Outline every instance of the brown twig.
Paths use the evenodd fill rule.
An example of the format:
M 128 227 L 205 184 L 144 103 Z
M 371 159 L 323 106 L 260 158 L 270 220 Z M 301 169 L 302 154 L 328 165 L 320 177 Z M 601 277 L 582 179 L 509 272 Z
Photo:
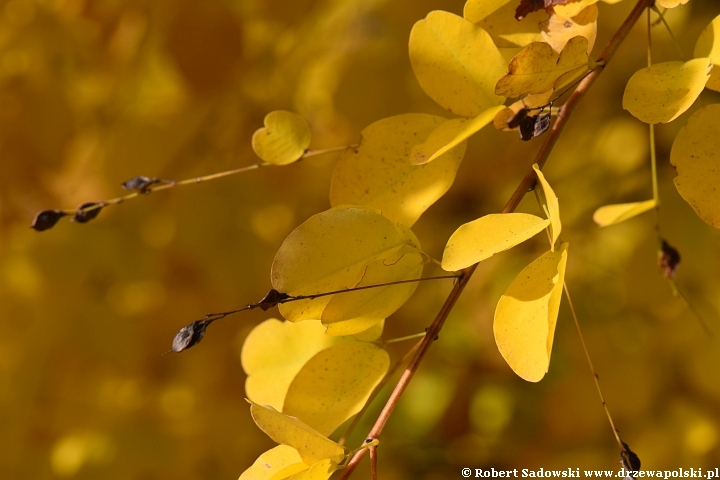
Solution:
M 583 79 L 565 104 L 561 107 L 557 119 L 531 165 L 536 163 L 542 168 L 546 162 L 567 122 L 577 105 L 611 59 L 643 12 L 655 0 L 639 0 L 633 9 L 600 56 L 595 69 Z M 452 309 L 477 267 L 477 264 L 462 271 L 462 275 L 448 296 L 440 311 L 429 328 L 426 336 L 421 343 L 420 347 L 406 368 L 367 438 L 371 440 L 378 439 L 391 414 L 433 341 L 438 334 Z M 536 175 L 530 167 L 529 172 L 521 182 L 505 206 L 503 213 L 509 213 L 515 210 L 524 196 L 535 185 Z M 364 456 L 365 448 L 355 454 L 342 473 L 338 480 L 347 480 Z

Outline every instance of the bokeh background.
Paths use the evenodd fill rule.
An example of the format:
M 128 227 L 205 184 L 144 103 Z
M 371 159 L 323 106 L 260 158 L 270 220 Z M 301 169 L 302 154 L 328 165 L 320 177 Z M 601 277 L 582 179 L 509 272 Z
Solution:
M 249 140 L 269 110 L 290 109 L 306 117 L 314 131 L 313 149 L 357 143 L 360 130 L 377 119 L 410 111 L 448 115 L 425 96 L 414 77 L 407 56 L 407 39 L 413 23 L 435 8 L 462 13 L 462 1 L 308 0 L 9 0 L 0 5 L 0 479 L 234 479 L 273 443 L 253 425 L 244 396 L 240 349 L 250 328 L 277 312 L 251 312 L 214 324 L 200 345 L 180 355 L 164 355 L 177 329 L 207 313 L 231 309 L 259 299 L 270 288 L 269 268 L 276 250 L 293 227 L 328 206 L 328 188 L 337 154 L 160 193 L 108 208 L 86 226 L 65 221 L 41 234 L 27 228 L 38 209 L 65 208 L 122 194 L 120 183 L 139 174 L 179 180 L 255 163 Z M 673 123 L 658 127 L 662 235 L 683 254 L 676 281 L 717 335 L 706 337 L 688 306 L 674 296 L 657 269 L 657 244 L 652 213 L 604 230 L 592 224 L 592 211 L 603 204 L 647 199 L 651 197 L 647 128 L 620 108 L 624 83 L 646 60 L 644 29 L 637 27 L 585 99 L 550 159 L 546 172 L 560 199 L 566 239 L 571 245 L 567 279 L 609 407 L 624 438 L 648 468 L 720 467 L 720 232 L 703 223 L 675 191 L 668 156 L 675 134 L 698 105 L 720 102 L 720 94 L 705 91 L 694 108 Z M 518 271 L 548 247 L 541 236 L 482 264 L 385 430 L 379 455 L 383 480 L 460 478 L 460 468 L 619 468 L 617 448 L 602 409 L 566 304 L 561 309 L 550 372 L 542 382 L 530 385 L 513 375 L 498 353 L 491 333 L 495 302 Z M 542 139 L 521 143 L 515 134 L 487 129 L 471 140 L 454 188 L 422 217 L 414 229 L 428 253 L 439 259 L 449 235 L 461 224 L 500 209 L 525 172 Z M 386 323 L 386 338 L 421 332 L 431 321 L 451 286 L 422 284 L 413 299 Z M 697 36 L 720 10 L 716 0 L 695 0 L 667 15 L 685 53 L 690 56 Z M 600 4 L 599 52 L 635 2 L 628 0 L 615 5 Z M 678 59 L 665 30 L 655 28 L 655 61 Z M 361 424 L 350 444 L 362 440 L 382 403 L 385 392 Z M 527 198 L 520 211 L 536 212 L 534 200 Z M 391 350 L 397 358 L 409 344 Z

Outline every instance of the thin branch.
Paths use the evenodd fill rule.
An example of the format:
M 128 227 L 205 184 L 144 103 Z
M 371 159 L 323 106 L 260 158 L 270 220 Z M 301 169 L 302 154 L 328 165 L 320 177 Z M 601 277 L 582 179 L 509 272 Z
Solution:
M 378 480 L 377 469 L 377 453 L 376 451 L 377 447 L 372 445 L 369 449 L 370 454 L 371 470 L 371 480 Z
M 549 157 L 561 133 L 578 104 L 614 55 L 620 45 L 627 36 L 643 12 L 655 0 L 639 0 L 629 15 L 604 50 L 595 69 L 583 79 L 567 101 L 561 108 L 557 119 L 545 141 L 538 152 L 534 161 L 530 164 L 528 173 L 520 183 L 504 208 L 503 213 L 509 213 L 515 210 L 524 196 L 535 184 L 536 176 L 530 165 L 536 163 L 542 168 Z M 406 368 L 367 438 L 378 439 L 392 412 L 434 339 L 438 334 L 454 305 L 477 268 L 477 264 L 462 271 L 462 275 L 448 296 L 440 311 L 431 325 L 419 348 Z M 338 480 L 347 480 L 362 459 L 365 450 L 361 450 L 354 455 Z

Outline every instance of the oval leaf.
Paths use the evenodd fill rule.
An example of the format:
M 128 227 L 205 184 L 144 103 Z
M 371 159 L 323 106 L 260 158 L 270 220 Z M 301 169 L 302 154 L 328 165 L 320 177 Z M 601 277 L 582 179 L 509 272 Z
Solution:
M 277 410 L 282 410 L 287 391 L 293 380 L 305 363 L 317 353 L 348 339 L 335 338 L 325 334 L 325 328 L 317 321 L 309 321 L 296 324 L 289 322 L 282 322 L 276 319 L 268 319 L 255 327 L 246 338 L 241 351 L 241 360 L 244 371 L 248 375 L 245 385 L 246 397 L 257 403 L 271 406 Z
M 656 4 L 659 6 L 666 8 L 674 8 L 681 5 L 685 5 L 690 0 L 656 0 Z
M 708 80 L 712 65 L 712 61 L 708 58 L 698 58 L 685 62 L 668 62 L 656 64 L 638 71 L 629 80 L 623 96 L 623 108 L 627 110 L 638 119 L 648 124 L 667 123 L 673 120 L 683 113 L 693 104 L 704 88 Z
M 358 285 L 370 269 L 374 278 L 383 283 L 418 278 L 418 270 L 408 270 L 406 262 L 424 262 L 424 257 L 419 248 L 419 242 L 413 233 L 402 225 L 394 223 L 372 209 L 356 206 L 337 207 L 313 216 L 297 228 L 286 238 L 275 257 L 271 272 L 273 288 L 292 296 L 308 295 L 352 288 Z M 395 285 L 361 291 L 343 293 L 281 304 L 280 311 L 287 320 L 296 321 L 311 319 L 324 319 L 324 312 L 335 297 L 359 295 L 367 300 L 366 292 L 372 291 L 375 298 L 382 300 L 381 304 L 364 304 L 359 312 L 352 311 L 355 305 L 352 300 L 344 300 L 350 309 L 332 308 L 331 321 L 347 320 L 365 315 L 371 310 L 379 321 L 393 313 L 396 306 L 408 298 L 396 299 L 391 306 L 383 295 L 383 289 L 407 294 L 407 290 Z M 404 262 L 396 262 L 402 246 Z
M 720 104 L 712 104 L 700 109 L 691 116 L 687 123 L 680 131 L 673 144 L 670 157 L 671 164 L 675 167 L 677 174 L 674 180 L 676 188 L 685 201 L 693 208 L 703 221 L 716 228 L 720 228 L 720 150 Z
M 603 206 L 596 210 L 593 216 L 595 223 L 602 227 L 616 224 L 634 217 L 654 208 L 656 204 L 655 200 L 648 200 L 646 201 L 622 204 L 618 204 Z
M 310 468 L 302 460 L 297 450 L 287 445 L 280 445 L 269 450 L 258 457 L 251 467 L 241 474 L 239 480 L 274 480 L 284 479 Z
M 461 144 L 442 155 L 430 165 L 419 167 L 412 164 L 410 155 L 414 147 L 424 143 L 429 143 L 436 130 L 447 123 L 444 118 L 423 114 L 405 114 L 376 121 L 363 130 L 361 145 L 355 149 L 346 151 L 338 163 L 333 174 L 330 192 L 330 205 L 364 205 L 380 210 L 387 218 L 400 222 L 410 228 L 425 210 L 447 192 L 453 182 L 465 151 L 465 145 Z M 435 141 L 436 149 L 442 146 Z
M 345 456 L 345 449 L 294 417 L 280 413 L 270 407 L 259 405 L 251 402 L 251 415 L 258 427 L 277 443 L 290 446 L 297 450 L 303 462 L 308 465 L 312 465 L 324 459 L 329 459 L 337 463 L 341 462 Z
M 302 117 L 294 113 L 286 111 L 275 111 L 268 114 L 264 120 L 265 127 L 257 130 L 252 136 L 252 147 L 256 154 L 266 162 L 277 165 L 283 165 L 295 162 L 301 158 L 310 144 L 311 136 L 310 128 Z
M 588 41 L 586 37 L 578 36 L 569 40 L 562 52 L 558 55 L 546 42 L 534 42 L 526 47 L 512 59 L 508 68 L 508 74 L 502 77 L 498 82 L 495 90 L 496 94 L 512 98 L 516 98 L 530 94 L 541 94 L 553 89 L 557 81 L 568 82 L 571 74 L 572 78 L 578 77 L 590 68 L 594 68 L 594 62 L 589 58 L 587 53 Z
M 433 132 L 425 143 L 415 146 L 411 154 L 412 163 L 416 165 L 424 165 L 436 159 L 462 143 L 480 130 L 488 124 L 493 121 L 496 114 L 505 108 L 502 104 L 486 110 L 473 119 L 454 119 L 446 121 Z
M 711 22 L 701 34 L 695 46 L 694 55 L 695 58 L 701 58 L 705 57 L 710 58 L 714 65 L 720 65 L 720 14 Z M 720 68 L 713 68 L 710 78 L 705 87 L 716 91 L 720 91 Z
M 313 465 L 309 469 L 294 475 L 292 477 L 288 477 L 288 480 L 328 480 L 338 468 L 337 463 L 329 459 L 325 459 L 318 462 Z M 271 480 L 280 480 L 279 478 Z
M 528 381 L 535 382 L 541 380 L 548 371 L 554 335 L 562 292 L 567 256 L 567 242 L 554 252 L 547 252 L 529 265 L 519 273 L 502 296 L 496 308 L 493 327 L 495 339 L 500 352 L 508 364 L 518 376 Z
M 536 163 L 532 167 L 535 171 L 542 188 L 544 198 L 548 216 L 551 224 L 552 238 L 552 243 L 551 250 L 553 250 L 561 232 L 562 227 L 560 219 L 558 199 L 553 190 L 545 178 L 543 174 Z
M 449 239 L 444 251 L 442 261 L 442 268 L 447 271 L 454 271 L 462 269 L 486 259 L 497 253 L 510 249 L 537 234 L 549 225 L 550 221 L 533 215 L 518 213 L 510 213 L 508 214 L 491 214 L 465 224 L 458 228 Z
M 492 41 L 488 33 L 459 16 L 443 11 L 433 11 L 413 26 L 409 41 L 409 54 L 413 70 L 423 90 L 434 100 L 444 108 L 460 116 L 475 117 L 488 108 L 503 103 L 504 99 L 494 93 L 494 85 L 504 73 L 506 62 Z
M 283 413 L 299 418 L 305 423 L 324 435 L 329 435 L 340 425 L 363 408 L 373 390 L 387 372 L 389 365 L 389 355 L 382 349 L 370 343 L 360 342 L 351 342 L 334 346 L 318 353 L 305 364 L 293 381 L 288 390 L 283 409 Z

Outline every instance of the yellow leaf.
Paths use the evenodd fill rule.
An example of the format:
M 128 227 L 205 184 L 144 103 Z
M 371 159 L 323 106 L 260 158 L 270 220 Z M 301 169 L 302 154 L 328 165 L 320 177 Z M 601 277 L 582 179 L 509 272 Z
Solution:
M 561 79 L 567 82 L 569 74 L 574 78 L 578 77 L 594 67 L 594 61 L 588 58 L 587 48 L 589 43 L 586 37 L 578 36 L 569 40 L 562 52 L 558 55 L 548 43 L 540 42 L 531 43 L 512 59 L 508 68 L 510 72 L 499 80 L 495 90 L 496 94 L 512 98 L 517 98 L 529 94 L 540 94 L 552 89 L 556 86 L 556 82 Z
M 241 353 L 242 366 L 248 376 L 245 385 L 246 396 L 254 402 L 265 405 L 269 405 L 278 410 L 282 409 L 288 387 L 306 362 L 316 354 L 324 349 L 346 340 L 325 335 L 324 327 L 317 321 L 309 321 L 296 324 L 289 322 L 281 322 L 276 319 L 268 319 L 255 327 L 246 338 Z
M 674 182 L 678 191 L 685 201 L 693 208 L 703 221 L 716 228 L 720 227 L 720 104 L 712 104 L 700 109 L 692 115 L 676 137 L 671 150 L 670 160 L 677 173 Z
M 567 19 L 571 19 L 579 14 L 584 10 L 591 6 L 595 5 L 599 0 L 575 0 L 577 1 L 572 1 L 563 5 L 553 5 L 553 13 Z M 594 16 L 597 18 L 597 15 Z
M 674 8 L 681 5 L 685 5 L 690 0 L 656 0 L 656 4 L 661 7 L 668 8 Z
M 701 34 L 696 44 L 694 52 L 694 57 L 698 58 L 702 58 L 706 57 L 710 58 L 714 65 L 720 65 L 720 14 L 711 22 Z M 720 67 L 712 69 L 711 76 L 706 85 L 707 88 L 720 92 Z
M 380 288 L 372 288 L 350 293 L 335 295 L 326 306 L 320 318 L 325 326 L 345 321 L 345 335 L 358 333 L 368 328 L 368 323 L 373 324 L 387 317 L 403 305 L 412 295 L 417 288 L 418 282 L 411 282 Z M 417 254 L 417 248 L 405 245 L 398 248 L 393 252 L 367 265 L 362 279 L 355 287 L 368 286 L 391 282 L 397 279 L 407 279 L 420 278 L 425 260 L 423 256 Z M 352 316 L 352 325 L 348 320 L 348 311 Z
M 258 457 L 256 461 L 239 477 L 239 480 L 279 480 L 284 479 L 308 469 L 310 467 L 304 463 L 297 450 L 287 445 L 280 445 L 267 451 Z
M 488 108 L 503 103 L 504 98 L 495 95 L 494 86 L 498 79 L 503 75 L 506 63 L 487 32 L 460 17 L 444 11 L 433 11 L 413 26 L 409 41 L 409 54 L 413 70 L 423 90 L 434 100 L 444 108 L 460 116 L 475 117 Z
M 601 227 L 607 226 L 619 223 L 643 213 L 654 208 L 656 204 L 655 200 L 648 200 L 646 201 L 622 204 L 618 204 L 603 206 L 596 210 L 593 216 L 593 220 Z
M 425 142 L 414 147 L 411 154 L 412 163 L 415 165 L 424 165 L 440 157 L 444 154 L 462 143 L 474 134 L 491 122 L 497 113 L 506 107 L 501 105 L 489 108 L 473 119 L 453 119 L 445 122 L 435 129 Z
M 418 269 L 408 270 L 406 262 L 422 262 L 425 258 L 419 248 L 419 242 L 413 233 L 401 224 L 396 224 L 372 209 L 358 206 L 334 207 L 312 217 L 295 229 L 285 240 L 276 255 L 271 270 L 273 288 L 292 296 L 308 295 L 352 288 L 358 285 L 370 270 L 375 279 L 382 279 L 382 283 L 419 278 Z M 323 319 L 323 312 L 335 297 L 343 296 L 362 295 L 367 290 L 340 294 L 280 304 L 280 311 L 287 320 L 296 321 L 311 319 Z M 401 301 L 395 298 L 392 305 L 364 305 L 360 314 L 364 315 L 371 311 L 377 315 L 377 320 L 384 319 L 395 310 L 391 309 Z M 348 320 L 360 316 L 349 310 L 332 309 L 332 321 Z M 389 300 L 383 291 L 408 292 L 393 286 L 370 289 L 378 299 Z M 403 262 L 397 262 L 400 248 L 405 246 Z M 338 301 L 341 306 L 345 302 L 353 302 L 348 300 Z M 385 260 L 396 263 L 384 264 Z
M 460 227 L 453 233 L 444 250 L 442 261 L 442 268 L 447 271 L 454 271 L 462 269 L 486 259 L 497 253 L 510 249 L 537 234 L 549 225 L 549 221 L 536 216 L 522 213 L 510 213 L 508 214 L 491 214 L 465 224 Z
M 575 36 L 583 36 L 588 40 L 587 53 L 590 54 L 594 45 L 597 34 L 597 27 L 598 9 L 594 2 L 588 6 L 574 14 L 572 12 L 562 13 L 561 7 L 566 7 L 575 6 L 583 2 L 576 2 L 565 5 L 559 5 L 554 7 L 554 12 L 547 21 L 540 24 L 543 39 L 557 52 L 561 52 L 565 47 L 568 41 Z
M 559 211 L 559 203 L 556 195 L 536 163 L 533 167 L 541 184 L 551 226 L 552 234 L 552 241 L 551 250 L 554 250 L 554 246 L 558 239 L 562 229 Z
M 382 335 L 384 328 L 385 320 L 381 320 L 375 323 L 371 326 L 363 330 L 358 333 L 353 335 L 354 338 L 360 341 L 372 342 L 378 340 Z M 328 325 L 328 329 L 326 332 L 327 335 L 333 335 L 330 332 L 331 327 L 339 324 L 337 323 Z
M 256 154 L 265 161 L 272 164 L 283 165 L 297 161 L 301 158 L 310 144 L 311 132 L 309 127 L 303 118 L 294 113 L 286 111 L 275 111 L 268 114 L 264 120 L 265 127 L 257 130 L 252 136 L 252 146 Z
M 361 340 L 368 340 L 363 338 L 363 334 L 367 331 L 371 331 L 383 322 L 383 320 L 378 321 L 377 319 L 369 317 L 362 317 L 331 323 L 325 325 L 327 329 L 325 333 L 330 336 L 345 336 L 350 335 Z
M 698 58 L 685 62 L 668 62 L 656 64 L 638 71 L 629 80 L 623 96 L 623 108 L 629 111 L 633 116 L 646 123 L 653 124 L 670 122 L 686 111 L 693 104 L 704 88 L 708 80 L 712 66 L 712 61 L 708 58 Z
M 333 174 L 330 192 L 330 202 L 332 206 L 347 205 L 365 205 L 379 210 L 389 219 L 400 222 L 409 227 L 413 225 L 426 209 L 447 192 L 453 182 L 465 151 L 465 144 L 460 144 L 428 165 L 420 167 L 412 165 L 410 156 L 414 147 L 427 141 L 440 126 L 447 123 L 444 118 L 423 114 L 405 114 L 377 121 L 363 130 L 361 145 L 355 149 L 346 151 L 337 165 Z
M 328 480 L 337 469 L 337 463 L 329 459 L 325 459 L 316 463 L 311 467 L 309 469 L 287 478 L 287 480 Z
M 312 465 L 317 462 L 325 459 L 329 459 L 337 463 L 341 462 L 345 456 L 345 449 L 310 427 L 298 419 L 294 417 L 280 413 L 270 407 L 264 406 L 251 402 L 251 414 L 258 427 L 277 443 L 290 446 L 297 450 L 303 462 L 308 465 Z
M 363 408 L 373 390 L 387 372 L 389 365 L 389 355 L 382 349 L 370 343 L 362 342 L 347 342 L 321 351 L 308 361 L 294 379 L 288 390 L 282 413 L 299 418 L 306 424 L 324 435 L 329 435 L 340 425 Z
M 495 339 L 500 352 L 508 364 L 518 376 L 528 381 L 535 382 L 541 380 L 548 371 L 554 335 L 562 292 L 567 256 L 568 243 L 564 243 L 554 252 L 547 252 L 529 265 L 518 274 L 499 301 L 496 309 L 493 326 Z
M 498 48 L 523 47 L 533 42 L 542 41 L 539 24 L 547 19 L 547 15 L 543 10 L 531 13 L 520 21 L 515 20 L 515 12 L 518 2 L 514 1 L 504 2 L 496 0 L 467 0 L 463 14 L 465 19 L 477 25 L 487 31 Z

